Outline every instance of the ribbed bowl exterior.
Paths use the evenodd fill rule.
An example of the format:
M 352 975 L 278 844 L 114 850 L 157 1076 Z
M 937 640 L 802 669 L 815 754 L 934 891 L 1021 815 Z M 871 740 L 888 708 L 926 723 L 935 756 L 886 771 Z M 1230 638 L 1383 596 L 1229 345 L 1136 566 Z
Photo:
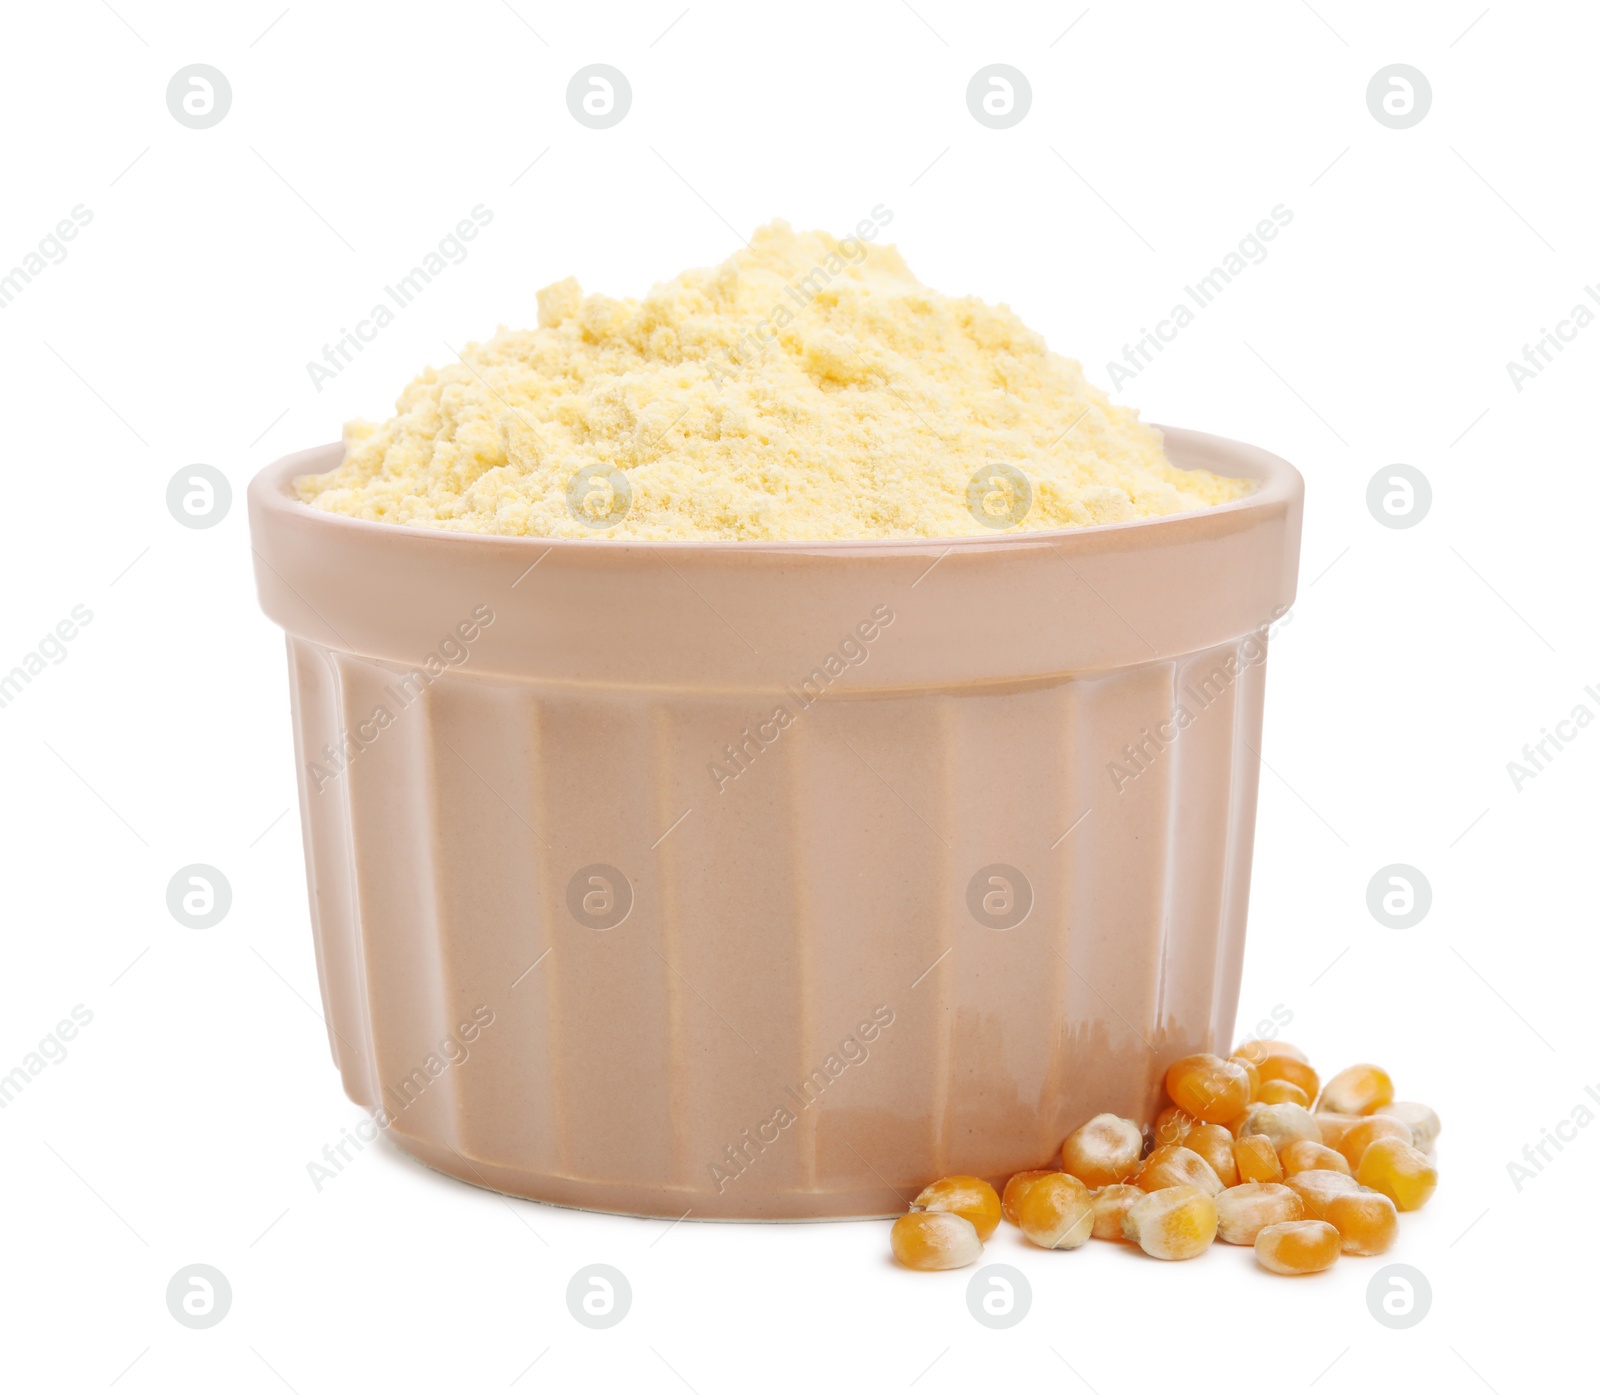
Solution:
M 409 1152 L 467 1181 L 564 1204 L 665 1217 L 780 1219 L 898 1213 L 927 1180 L 954 1171 L 1000 1179 L 1051 1158 L 1070 1129 L 1104 1109 L 1148 1123 L 1172 1058 L 1224 1045 L 1232 1029 L 1241 967 L 1256 795 L 1267 625 L 1292 599 L 1300 500 L 1298 475 L 1280 461 L 1212 438 L 1170 433 L 1169 449 L 1263 481 L 1251 505 L 1188 536 L 1175 519 L 1123 528 L 1121 544 L 984 539 L 967 548 L 678 549 L 438 535 L 318 515 L 291 500 L 288 480 L 334 463 L 325 451 L 280 461 L 252 486 L 252 524 L 264 607 L 285 627 L 313 929 L 330 1042 L 346 1090 Z

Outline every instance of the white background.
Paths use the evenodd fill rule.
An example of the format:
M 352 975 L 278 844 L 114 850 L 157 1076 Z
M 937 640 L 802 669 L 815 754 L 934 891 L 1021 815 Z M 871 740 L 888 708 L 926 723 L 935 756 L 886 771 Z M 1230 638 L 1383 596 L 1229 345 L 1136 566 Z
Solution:
M 778 5 L 683 3 L 171 4 L 73 0 L 7 8 L 6 167 L 0 262 L 9 269 L 79 203 L 94 219 L 0 314 L 6 421 L 3 670 L 81 603 L 94 619 L 0 716 L 8 953 L 0 991 L 0 1073 L 20 1063 L 77 1003 L 94 1021 L 2 1111 L 4 1383 L 19 1390 L 277 1391 L 637 1388 L 962 1390 L 993 1380 L 1111 1393 L 1179 1381 L 1185 1389 L 1555 1389 L 1587 1349 L 1598 1128 L 1585 1128 L 1519 1193 L 1506 1165 L 1600 1086 L 1594 1019 L 1594 727 L 1516 791 L 1505 765 L 1600 683 L 1593 610 L 1597 326 L 1518 392 L 1504 366 L 1600 281 L 1595 14 L 1579 3 L 1167 3 Z M 910 1275 L 889 1263 L 885 1223 L 669 1226 L 504 1201 L 373 1145 L 318 1193 L 305 1165 L 358 1118 L 329 1064 L 307 919 L 281 636 L 256 610 L 241 493 L 252 472 L 284 452 L 333 439 L 346 416 L 381 417 L 416 370 L 502 324 L 532 323 L 537 288 L 566 274 L 617 295 L 722 256 L 771 216 L 842 233 L 881 202 L 910 266 L 933 287 L 1005 302 L 1106 384 L 1108 363 L 1278 203 L 1294 212 L 1281 237 L 1120 397 L 1151 418 L 1247 439 L 1294 460 L 1308 480 L 1300 598 L 1273 651 L 1242 1032 L 1278 1004 L 1294 1014 L 1286 1035 L 1328 1068 L 1374 1058 L 1444 1116 L 1440 1191 L 1388 1256 L 1428 1275 L 1434 1305 L 1420 1326 L 1391 1332 L 1367 1312 L 1368 1260 L 1302 1282 L 1270 1278 L 1225 1245 L 1184 1266 L 1097 1242 L 1070 1255 L 1028 1250 L 1007 1227 L 987 1251 L 1030 1277 L 1034 1308 L 1018 1327 L 990 1332 L 967 1315 L 967 1274 Z M 317 393 L 305 364 L 479 202 L 494 222 L 352 367 Z M 596 1261 L 630 1276 L 633 1310 L 609 1332 L 578 1327 L 563 1302 L 569 1276 Z M 165 908 L 168 878 L 192 861 L 222 868 L 235 900 L 215 930 L 183 929 Z M 627 73 L 634 107 L 613 130 L 585 130 L 566 111 L 567 79 L 592 61 Z M 167 1280 L 195 1260 L 227 1274 L 234 1304 L 221 1326 L 192 1332 L 167 1314 Z M 1366 911 L 1367 880 L 1393 861 L 1423 869 L 1435 899 L 1414 930 L 1386 930 Z M 214 529 L 182 529 L 165 508 L 168 478 L 196 461 L 225 472 L 235 506 Z M 967 79 L 990 61 L 1022 69 L 1034 89 L 1026 120 L 994 132 L 967 113 Z M 233 106 L 211 130 L 185 129 L 165 107 L 168 78 L 195 61 L 227 74 Z M 1367 481 L 1395 461 L 1423 470 L 1435 499 L 1421 525 L 1393 531 L 1367 511 Z M 1368 78 L 1397 61 L 1428 75 L 1433 107 L 1413 129 L 1386 129 L 1367 110 Z

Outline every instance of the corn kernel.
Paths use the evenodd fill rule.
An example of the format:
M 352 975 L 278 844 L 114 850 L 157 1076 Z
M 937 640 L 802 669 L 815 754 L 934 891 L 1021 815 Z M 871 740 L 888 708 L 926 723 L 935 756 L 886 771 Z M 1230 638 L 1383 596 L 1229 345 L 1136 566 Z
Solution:
M 1244 1136 L 1234 1140 L 1233 1148 L 1238 1174 L 1243 1183 L 1264 1183 L 1281 1182 L 1284 1175 L 1282 1164 L 1270 1138 L 1259 1134 Z
M 1158 1115 L 1152 1132 L 1155 1145 L 1183 1143 L 1190 1131 L 1201 1122 L 1176 1105 L 1168 1105 Z
M 1262 1082 L 1256 1097 L 1260 1103 L 1292 1103 L 1308 1109 L 1311 1101 L 1307 1094 L 1299 1085 L 1284 1079 L 1273 1079 Z
M 1241 1044 L 1233 1055 L 1246 1058 L 1259 1066 L 1260 1062 L 1273 1055 L 1280 1055 L 1292 1057 L 1304 1062 L 1308 1059 L 1303 1051 L 1285 1042 L 1255 1039 Z
M 1344 1156 L 1333 1148 L 1307 1140 L 1296 1140 L 1282 1149 L 1281 1160 L 1285 1176 L 1292 1176 L 1300 1172 L 1316 1169 L 1323 1169 L 1342 1172 L 1353 1176 L 1350 1166 Z
M 1258 1073 L 1264 1090 L 1270 1081 L 1285 1080 L 1298 1086 L 1307 1095 L 1307 1105 L 1318 1096 L 1320 1083 L 1316 1071 L 1301 1058 L 1280 1053 L 1268 1056 L 1257 1064 Z
M 1306 1213 L 1300 1196 L 1288 1186 L 1278 1183 L 1248 1183 L 1228 1189 L 1214 1198 L 1219 1216 L 1217 1237 L 1227 1243 L 1239 1245 L 1253 1244 L 1259 1231 L 1267 1225 L 1303 1219 Z
M 1034 1244 L 1046 1249 L 1074 1249 L 1085 1243 L 1092 1233 L 1094 1214 L 1090 1191 L 1077 1177 L 1058 1171 L 1038 1180 L 1022 1196 L 1017 1208 L 1019 1225 L 1027 1239 Z
M 1138 1245 L 1147 1254 L 1159 1259 L 1185 1259 L 1194 1257 L 1207 1248 L 1215 1237 L 1218 1223 L 1218 1213 L 1213 1197 L 1199 1187 L 1180 1185 L 1152 1191 L 1128 1209 L 1123 1219 L 1124 1237 Z
M 1355 1178 L 1346 1173 L 1330 1170 L 1313 1169 L 1286 1177 L 1285 1183 L 1301 1197 L 1307 1217 L 1324 1220 L 1329 1206 L 1334 1196 L 1360 1191 L 1360 1185 Z
M 1236 1138 L 1251 1134 L 1265 1134 L 1279 1151 L 1299 1138 L 1316 1142 L 1321 1140 L 1321 1130 L 1310 1112 L 1300 1105 L 1287 1104 L 1259 1104 L 1250 1106 L 1235 1132 Z
M 1015 1174 L 1006 1182 L 1001 1199 L 1001 1209 L 1003 1218 L 1014 1225 L 1018 1224 L 1017 1208 L 1022 1196 L 1041 1178 L 1049 1175 L 1057 1169 L 1037 1169 L 1023 1171 Z
M 1345 1133 L 1355 1124 L 1361 1122 L 1361 1116 L 1347 1114 L 1319 1111 L 1313 1116 L 1320 1129 L 1322 1144 L 1337 1150 Z
M 952 1212 L 920 1211 L 900 1216 L 891 1230 L 891 1248 L 896 1259 L 906 1267 L 916 1270 L 943 1270 L 963 1267 L 976 1261 L 982 1254 L 982 1242 L 970 1221 Z
M 1409 1146 L 1412 1142 L 1411 1130 L 1403 1121 L 1385 1115 L 1372 1115 L 1364 1118 L 1345 1132 L 1339 1143 L 1338 1148 L 1352 1168 L 1358 1170 L 1361 1159 L 1366 1149 L 1373 1143 L 1381 1139 L 1396 1139 Z
M 1392 1102 L 1394 1095 L 1393 1082 L 1387 1073 L 1375 1065 L 1361 1064 L 1346 1068 L 1330 1079 L 1323 1088 L 1322 1107 L 1330 1112 L 1367 1115 Z
M 1240 1180 L 1234 1153 L 1234 1139 L 1226 1128 L 1213 1124 L 1199 1124 L 1189 1135 L 1183 1146 L 1198 1154 L 1209 1164 L 1224 1188 L 1236 1186 Z
M 987 1181 L 973 1176 L 953 1175 L 938 1180 L 926 1187 L 913 1201 L 913 1208 L 927 1211 L 953 1213 L 962 1216 L 972 1224 L 982 1242 L 988 1240 L 997 1228 L 1001 1217 L 1001 1205 L 999 1196 Z
M 1437 1170 L 1420 1151 L 1398 1137 L 1376 1139 L 1363 1152 L 1356 1170 L 1356 1178 L 1362 1185 L 1370 1187 L 1390 1198 L 1400 1211 L 1418 1210 L 1431 1197 L 1437 1185 Z
M 1175 1104 L 1203 1122 L 1223 1124 L 1239 1116 L 1249 1102 L 1250 1081 L 1242 1065 L 1206 1053 L 1183 1057 L 1168 1068 L 1165 1078 L 1167 1094 Z
M 1420 1152 L 1431 1153 L 1441 1128 L 1439 1116 L 1427 1105 L 1414 1102 L 1393 1102 L 1379 1107 L 1374 1113 L 1401 1120 L 1411 1128 L 1413 1135 L 1412 1143 Z
M 1267 1226 L 1257 1234 L 1254 1244 L 1256 1258 L 1263 1268 L 1275 1273 L 1293 1275 L 1316 1273 L 1330 1268 L 1341 1253 L 1340 1233 L 1328 1222 L 1317 1220 L 1297 1220 Z
M 1195 1186 L 1211 1196 L 1223 1190 L 1222 1182 L 1210 1165 L 1201 1155 L 1183 1145 L 1163 1145 L 1153 1150 L 1134 1178 L 1136 1185 L 1148 1192 L 1184 1185 Z
M 1136 1185 L 1119 1183 L 1105 1186 L 1094 1193 L 1092 1199 L 1093 1217 L 1092 1237 L 1122 1242 L 1126 1238 L 1123 1227 L 1124 1217 L 1129 1209 L 1148 1194 Z
M 1377 1191 L 1362 1189 L 1355 1192 L 1338 1193 L 1331 1196 L 1326 1205 L 1324 1218 L 1340 1232 L 1343 1253 L 1363 1255 L 1383 1254 L 1393 1243 L 1398 1233 L 1398 1211 L 1390 1198 Z
M 1091 1189 L 1125 1181 L 1137 1170 L 1143 1149 L 1143 1136 L 1138 1124 L 1109 1113 L 1101 1113 L 1070 1134 L 1063 1143 L 1061 1153 L 1063 1170 L 1075 1176 Z

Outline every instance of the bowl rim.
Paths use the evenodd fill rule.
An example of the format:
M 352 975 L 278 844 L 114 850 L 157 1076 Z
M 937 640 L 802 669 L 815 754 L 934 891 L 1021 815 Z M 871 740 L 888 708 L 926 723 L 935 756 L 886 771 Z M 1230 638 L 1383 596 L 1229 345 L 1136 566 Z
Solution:
M 1267 515 L 1287 507 L 1303 492 L 1303 479 L 1292 463 L 1258 446 L 1196 430 L 1151 423 L 1163 435 L 1171 463 L 1181 469 L 1212 468 L 1221 461 L 1184 463 L 1173 454 L 1223 456 L 1234 477 L 1255 480 L 1256 488 L 1239 499 L 1170 514 L 1112 523 L 1050 530 L 1004 531 L 954 536 L 833 539 L 663 539 L 591 537 L 572 538 L 480 532 L 390 523 L 319 509 L 297 498 L 292 489 L 294 479 L 337 467 L 310 468 L 315 458 L 343 449 L 343 442 L 332 442 L 284 455 L 258 471 L 248 485 L 249 508 L 350 536 L 434 542 L 438 545 L 554 550 L 571 556 L 666 551 L 682 554 L 758 555 L 816 553 L 843 557 L 924 552 L 1008 550 L 1128 536 L 1136 530 L 1166 529 L 1205 518 L 1222 528 L 1246 524 L 1249 515 Z

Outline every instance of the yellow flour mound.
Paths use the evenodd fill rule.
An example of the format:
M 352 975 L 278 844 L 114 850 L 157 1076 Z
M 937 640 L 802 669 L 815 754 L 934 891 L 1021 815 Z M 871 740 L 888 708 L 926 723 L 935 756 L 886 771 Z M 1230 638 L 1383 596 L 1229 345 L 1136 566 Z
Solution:
M 784 540 L 940 537 L 1087 526 L 1176 513 L 1236 499 L 1250 483 L 1171 466 L 1158 433 L 1086 381 L 1078 364 L 1055 354 L 1006 307 L 942 295 L 918 283 L 894 247 L 871 242 L 892 215 L 881 206 L 844 240 L 774 221 L 719 267 L 684 272 L 637 301 L 583 294 L 571 278 L 540 291 L 538 329 L 499 331 L 443 369 L 428 369 L 405 389 L 389 422 L 348 424 L 344 461 L 330 473 L 297 481 L 300 497 L 320 509 L 383 522 L 482 533 L 574 538 Z

